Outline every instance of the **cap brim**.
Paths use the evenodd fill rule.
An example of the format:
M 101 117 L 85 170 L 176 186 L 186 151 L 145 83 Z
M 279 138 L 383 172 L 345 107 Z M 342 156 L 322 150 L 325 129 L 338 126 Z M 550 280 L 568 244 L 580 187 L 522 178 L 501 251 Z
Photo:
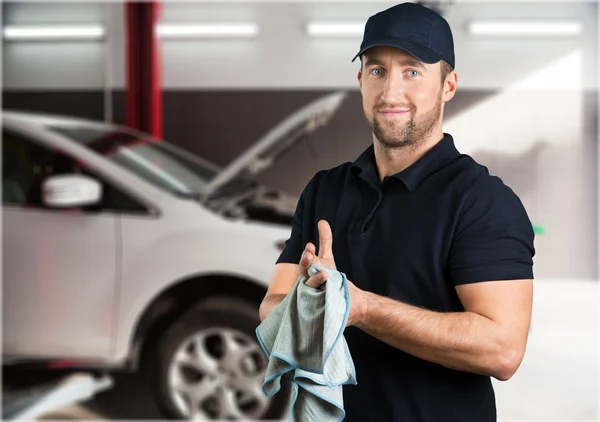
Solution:
M 443 59 L 442 55 L 428 48 L 409 39 L 397 38 L 393 38 L 395 39 L 380 40 L 367 45 L 362 48 L 351 61 L 353 62 L 366 51 L 371 48 L 381 46 L 395 47 L 407 52 L 422 62 L 430 64 L 436 63 Z

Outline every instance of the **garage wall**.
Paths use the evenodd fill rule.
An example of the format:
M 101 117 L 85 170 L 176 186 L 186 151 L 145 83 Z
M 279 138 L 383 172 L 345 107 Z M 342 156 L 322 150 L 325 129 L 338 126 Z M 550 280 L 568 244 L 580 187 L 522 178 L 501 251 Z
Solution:
M 543 6 L 544 16 L 581 18 L 591 30 L 578 39 L 542 41 L 472 40 L 462 32 L 463 23 L 472 16 L 533 16 L 541 14 L 540 4 L 514 4 L 509 8 L 499 4 L 459 2 L 451 8 L 448 18 L 455 29 L 459 78 L 459 93 L 447 106 L 444 129 L 454 135 L 460 151 L 470 154 L 513 188 L 525 204 L 533 223 L 544 227 L 545 233 L 537 237 L 536 277 L 549 278 L 597 278 L 598 246 L 598 81 L 595 25 L 590 25 L 598 11 L 594 3 L 554 3 Z M 297 195 L 316 170 L 354 159 L 372 140 L 362 113 L 360 95 L 355 85 L 356 63 L 349 62 L 361 40 L 333 41 L 309 40 L 301 33 L 301 24 L 309 18 L 363 18 L 394 3 L 313 3 L 216 4 L 200 3 L 166 3 L 163 21 L 235 19 L 257 19 L 265 32 L 254 41 L 171 41 L 163 43 L 164 119 L 165 138 L 223 166 L 234 159 L 278 121 L 306 103 L 336 89 L 349 90 L 350 96 L 329 126 L 314 137 L 310 143 L 301 144 L 259 178 L 265 183 Z M 121 4 L 3 4 L 4 23 L 63 22 L 105 22 L 113 29 L 107 42 L 61 43 L 4 43 L 3 66 L 4 74 L 3 107 L 43 111 L 117 121 L 124 121 L 124 55 L 123 12 Z
M 109 58 L 106 53 L 107 49 L 104 41 L 80 42 L 3 42 L 2 81 L 5 90 L 36 90 L 65 88 L 71 90 L 98 90 L 105 86 L 106 62 Z M 107 22 L 105 15 L 107 5 L 96 3 L 2 2 L 2 16 L 4 25 L 69 24 L 94 24 Z

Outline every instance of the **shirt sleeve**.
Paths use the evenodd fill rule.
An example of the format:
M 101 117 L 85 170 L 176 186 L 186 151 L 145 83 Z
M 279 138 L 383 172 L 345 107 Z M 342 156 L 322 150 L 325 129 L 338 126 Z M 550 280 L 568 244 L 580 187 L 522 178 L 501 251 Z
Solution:
M 312 208 L 316 179 L 316 174 L 308 183 L 301 194 L 296 207 L 292 220 L 292 225 L 290 237 L 285 242 L 285 246 L 275 264 L 284 263 L 293 263 L 298 264 L 303 251 L 308 240 L 307 226 L 312 215 Z
M 478 183 L 467 200 L 459 218 L 450 251 L 449 259 L 450 275 L 454 285 L 500 280 L 533 279 L 534 235 L 532 224 L 521 201 L 516 194 L 496 176 L 485 176 Z

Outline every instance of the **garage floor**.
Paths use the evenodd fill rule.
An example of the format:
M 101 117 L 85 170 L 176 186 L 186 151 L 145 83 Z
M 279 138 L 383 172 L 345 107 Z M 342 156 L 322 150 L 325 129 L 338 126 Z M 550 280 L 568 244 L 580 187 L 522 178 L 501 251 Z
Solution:
M 87 419 L 123 420 L 124 419 L 162 419 L 158 410 L 154 405 L 151 394 L 147 387 L 147 384 L 142 383 L 137 375 L 125 374 L 118 374 L 113 377 L 115 387 L 98 395 L 95 399 L 84 404 L 70 407 L 45 418 L 58 419 L 68 418 Z M 122 398 L 125 394 L 132 399 L 129 401 L 123 401 Z
M 531 333 L 526 356 L 517 374 L 508 383 L 495 382 L 499 422 L 552 421 L 600 421 L 600 368 L 599 347 L 600 335 L 599 310 L 599 282 L 587 282 L 565 281 L 561 282 L 538 282 L 536 286 L 534 310 Z M 115 387 L 98 395 L 95 399 L 82 405 L 72 407 L 50 416 L 55 419 L 161 419 L 147 387 L 134 374 L 114 375 Z M 126 394 L 133 398 L 126 402 L 121 399 Z

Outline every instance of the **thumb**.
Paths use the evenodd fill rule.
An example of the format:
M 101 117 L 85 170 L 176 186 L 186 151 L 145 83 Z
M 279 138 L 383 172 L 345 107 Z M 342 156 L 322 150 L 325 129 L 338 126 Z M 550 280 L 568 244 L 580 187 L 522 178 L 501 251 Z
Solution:
M 333 258 L 332 244 L 333 240 L 332 232 L 330 226 L 326 220 L 321 220 L 318 222 L 319 240 L 319 258 L 324 259 L 329 259 Z

